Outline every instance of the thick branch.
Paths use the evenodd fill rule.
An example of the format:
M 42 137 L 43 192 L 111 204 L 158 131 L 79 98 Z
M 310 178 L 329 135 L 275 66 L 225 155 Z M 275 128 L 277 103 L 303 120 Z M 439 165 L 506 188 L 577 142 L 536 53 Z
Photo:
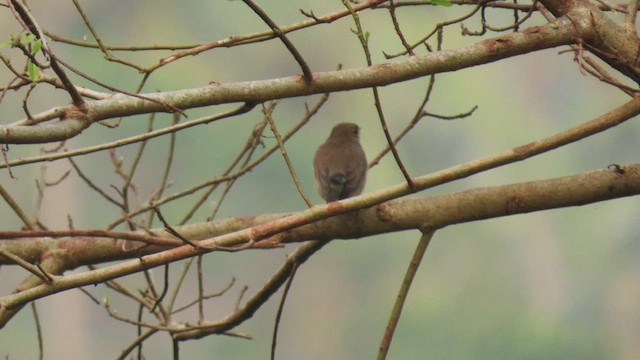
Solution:
M 181 109 L 187 109 L 226 103 L 241 102 L 260 103 L 268 100 L 388 85 L 433 74 L 453 71 L 488 63 L 535 51 L 574 43 L 577 35 L 575 26 L 568 19 L 560 19 L 555 27 L 545 26 L 527 28 L 523 31 L 478 42 L 471 46 L 414 56 L 402 61 L 392 62 L 361 68 L 315 73 L 311 83 L 307 83 L 299 76 L 267 80 L 220 84 L 215 83 L 206 87 L 148 94 L 142 94 L 154 101 L 120 94 L 106 100 L 87 102 L 86 107 L 90 121 L 95 121 L 138 114 L 168 111 L 164 104 Z M 0 143 L 41 143 L 49 140 L 41 136 L 34 137 L 29 134 L 38 130 L 41 125 L 33 124 L 53 119 L 56 112 L 49 111 L 41 115 L 36 115 L 31 119 L 23 120 L 10 125 L 0 126 Z M 52 127 L 67 126 L 63 121 L 50 124 Z M 58 136 L 49 141 L 58 141 L 62 139 Z M 589 33 L 583 32 L 581 36 L 586 37 Z M 54 128 L 47 131 L 55 132 Z
M 640 40 L 635 31 L 615 22 L 609 17 L 592 2 L 587 0 L 539 0 L 543 5 L 557 17 L 563 16 L 571 20 L 580 36 L 591 47 L 587 48 L 593 53 L 611 66 L 630 78 L 640 85 Z M 596 30 L 595 36 L 584 36 L 583 33 L 591 33 Z
M 453 224 L 563 207 L 575 206 L 640 194 L 640 164 L 628 165 L 588 173 L 547 180 L 476 189 L 445 195 L 415 199 L 404 199 L 387 202 L 354 214 L 347 214 L 304 226 L 282 233 L 281 240 L 287 242 L 297 242 L 312 239 L 360 238 L 372 235 L 411 229 L 436 229 Z M 30 301 L 65 290 L 104 281 L 136 272 L 143 268 L 151 268 L 165 263 L 197 255 L 207 251 L 186 245 L 175 249 L 143 257 L 114 266 L 56 278 L 53 284 L 43 284 L 0 298 L 0 324 L 4 325 L 14 313 L 13 308 L 22 306 Z M 246 227 L 278 217 L 284 220 L 293 216 L 284 214 L 247 219 L 242 225 Z M 228 236 L 226 243 L 217 238 L 200 242 L 208 246 L 214 243 L 224 246 L 237 245 L 244 240 Z M 26 240 L 2 243 L 7 249 L 15 254 L 25 247 Z M 100 242 L 84 239 L 85 244 L 94 250 Z M 188 236 L 189 225 L 178 229 L 183 235 Z M 38 239 L 40 243 L 54 240 Z M 79 257 L 84 251 L 74 251 Z M 73 245 L 68 243 L 63 246 Z

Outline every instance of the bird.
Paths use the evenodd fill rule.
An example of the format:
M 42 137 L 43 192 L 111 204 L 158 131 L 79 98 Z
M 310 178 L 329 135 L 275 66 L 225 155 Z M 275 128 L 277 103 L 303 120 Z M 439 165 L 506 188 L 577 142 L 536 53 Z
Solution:
M 361 194 L 364 188 L 366 180 L 367 164 L 366 156 L 359 140 L 360 127 L 354 123 L 344 122 L 334 126 L 328 138 L 318 149 L 315 154 L 314 160 L 315 188 L 319 194 L 327 203 L 344 199 Z

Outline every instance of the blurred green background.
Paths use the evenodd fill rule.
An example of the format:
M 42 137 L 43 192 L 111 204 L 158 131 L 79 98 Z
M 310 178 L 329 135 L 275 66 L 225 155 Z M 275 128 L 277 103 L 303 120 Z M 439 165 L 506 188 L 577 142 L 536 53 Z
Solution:
M 392 359 L 640 359 L 640 253 L 637 197 L 602 203 L 452 226 L 436 233 L 413 285 L 388 358 Z M 471 118 L 449 122 L 425 118 L 397 148 L 411 174 L 417 176 L 499 152 L 555 133 L 602 114 L 628 100 L 625 94 L 579 71 L 571 53 L 558 54 L 563 48 L 525 55 L 471 69 L 439 75 L 428 111 L 453 115 L 480 106 Z M 367 359 L 374 358 L 402 278 L 419 237 L 417 230 L 351 241 L 334 241 L 301 267 L 292 286 L 280 326 L 277 353 L 279 359 Z M 242 1 L 112 2 L 91 0 L 81 4 L 106 44 L 133 45 L 203 43 L 267 29 Z M 38 301 L 47 359 L 111 359 L 135 338 L 135 327 L 110 319 L 104 310 L 76 289 Z M 639 127 L 634 119 L 607 132 L 547 154 L 414 195 L 425 196 L 479 187 L 548 178 L 597 169 L 615 163 L 637 162 Z M 218 49 L 174 63 L 153 74 L 144 91 L 151 92 L 203 86 L 212 81 L 231 82 L 274 78 L 301 73 L 296 63 L 278 40 L 238 47 Z M 170 192 L 182 190 L 219 174 L 239 150 L 262 115 L 258 107 L 248 114 L 179 132 Z M 362 127 L 362 143 L 370 159 L 385 145 L 369 89 L 332 94 L 320 113 L 286 145 L 304 189 L 316 203 L 311 164 L 314 152 L 335 123 L 353 120 Z M 231 310 L 242 285 L 248 285 L 252 295 L 297 245 L 276 250 L 205 255 L 207 293 L 219 291 L 234 277 L 237 284 L 223 297 L 208 301 L 205 314 L 209 320 L 221 319 Z M 218 218 L 305 209 L 279 153 L 239 180 L 222 206 Z M 47 190 L 40 216 L 50 228 L 65 229 L 69 213 L 77 229 L 102 228 L 119 216 L 118 210 L 98 197 L 74 173 L 58 187 Z M 314 71 L 333 71 L 340 62 L 346 68 L 362 67 L 366 64 L 350 17 L 288 35 Z M 183 359 L 267 359 L 280 292 L 237 330 L 252 335 L 251 341 L 219 336 L 180 344 Z M 98 79 L 128 91 L 134 91 L 141 75 L 127 67 L 105 61 L 100 52 L 52 43 L 55 52 L 72 65 Z M 398 133 L 411 118 L 425 93 L 427 77 L 379 89 L 391 133 Z M 70 2 L 31 2 L 32 10 L 42 27 L 61 36 L 80 39 L 92 37 Z M 0 333 L 0 356 L 12 359 L 30 359 L 38 357 L 32 312 L 25 308 Z M 416 41 L 440 22 L 461 16 L 469 7 L 421 7 L 398 8 L 401 27 L 410 42 Z M 382 52 L 393 53 L 402 49 L 385 9 L 360 13 L 376 62 L 385 62 Z M 341 8 L 341 2 L 271 0 L 258 2 L 280 26 L 305 20 L 298 9 L 311 10 L 319 16 Z M 157 189 L 169 138 L 152 139 L 135 180 L 143 202 Z M 127 118 L 117 130 L 95 125 L 65 145 L 71 150 L 145 132 L 146 116 Z M 29 214 L 35 212 L 36 190 L 34 184 L 42 164 L 13 168 L 14 180 L 1 170 L 0 179 Z M 94 181 L 115 196 L 109 184 L 121 185 L 105 152 L 75 158 Z M 282 100 L 273 114 L 281 133 L 291 128 L 319 96 Z M 365 192 L 402 182 L 402 176 L 389 156 L 371 171 Z M 65 93 L 42 84 L 35 89 L 28 103 L 33 114 L 70 101 Z M 0 107 L 3 125 L 24 117 L 21 107 L 24 92 L 8 92 Z M 170 338 L 160 333 L 144 344 L 146 359 L 170 358 Z M 86 289 L 99 298 L 107 295 L 119 313 L 135 317 L 137 306 L 98 286 Z M 0 271 L 0 294 L 9 294 L 26 274 L 21 269 L 5 266 Z M 444 49 L 461 47 L 480 38 L 463 38 L 457 25 L 445 29 Z M 127 59 L 150 66 L 170 52 L 116 53 Z M 18 230 L 22 224 L 3 202 L 0 206 L 0 230 Z M 9 10 L 0 11 L 0 38 L 21 31 Z M 170 222 L 178 222 L 192 198 L 162 208 Z M 71 167 L 65 159 L 45 164 L 48 178 L 53 180 Z M 40 146 L 10 146 L 9 159 L 38 155 Z M 496 26 L 512 22 L 511 12 L 488 9 L 488 20 Z M 190 119 L 231 109 L 233 104 L 187 111 Z M 196 296 L 195 280 L 191 277 L 178 303 L 186 304 Z M 116 149 L 129 167 L 137 145 Z M 1 52 L 22 67 L 18 51 L 2 48 Z M 134 288 L 144 286 L 138 275 L 121 280 Z M 204 221 L 217 196 L 191 222 Z M 176 315 L 176 321 L 197 321 L 195 312 Z M 156 127 L 170 125 L 170 115 L 158 115 Z M 470 29 L 480 29 L 478 16 L 464 22 Z M 3 67 L 0 81 L 4 86 L 13 76 Z M 74 75 L 75 84 L 96 87 Z M 536 14 L 527 25 L 545 23 Z M 181 264 L 171 266 L 174 282 Z M 272 137 L 265 137 L 267 147 L 276 143 Z M 162 271 L 154 271 L 160 283 Z

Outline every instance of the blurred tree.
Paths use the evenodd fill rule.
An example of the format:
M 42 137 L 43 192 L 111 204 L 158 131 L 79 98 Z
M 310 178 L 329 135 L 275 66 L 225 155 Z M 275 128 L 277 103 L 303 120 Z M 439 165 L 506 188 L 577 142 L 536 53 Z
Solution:
M 635 23 L 639 0 L 621 4 L 587 0 L 493 1 L 345 1 L 334 4 L 309 4 L 326 12 L 298 10 L 288 1 L 262 5 L 251 0 L 210 4 L 225 22 L 210 21 L 208 17 L 154 3 L 154 12 L 167 10 L 164 21 L 150 21 L 154 15 L 133 4 L 71 1 L 76 9 L 10 0 L 3 5 L 2 79 L 0 136 L 3 176 L 0 193 L 6 204 L 0 230 L 0 264 L 13 267 L 1 282 L 19 275 L 21 282 L 0 295 L 0 324 L 7 327 L 29 303 L 36 317 L 40 358 L 46 351 L 41 328 L 50 325 L 40 320 L 34 301 L 72 289 L 80 289 L 111 317 L 136 329 L 118 356 L 124 359 L 150 350 L 141 346 L 159 332 L 169 334 L 174 358 L 180 357 L 179 343 L 217 335 L 251 338 L 236 328 L 251 318 L 281 287 L 285 289 L 277 315 L 271 351 L 273 357 L 282 305 L 298 268 L 332 239 L 351 239 L 418 229 L 420 239 L 401 286 L 382 340 L 369 348 L 385 359 L 416 271 L 435 231 L 454 224 L 605 201 L 640 193 L 640 164 L 613 165 L 601 170 L 540 180 L 478 188 L 428 197 L 410 195 L 560 148 L 619 125 L 640 113 L 640 41 Z M 432 111 L 436 76 L 557 47 L 566 47 L 580 71 L 630 99 L 624 104 L 605 109 L 598 116 L 534 141 L 427 174 L 415 175 L 397 148 L 424 118 L 452 120 L 475 116 L 476 105 L 452 115 Z M 336 203 L 314 205 L 303 189 L 311 171 L 298 154 L 312 153 L 327 135 L 330 125 L 292 152 L 290 145 L 331 98 L 359 88 L 371 95 L 384 143 L 370 159 L 370 169 L 385 159 L 401 174 L 403 182 Z M 256 281 L 257 292 L 243 288 L 233 296 L 234 280 L 219 293 L 208 294 L 208 278 L 225 278 L 204 269 L 203 256 L 214 252 L 232 262 L 248 250 L 279 253 L 278 248 L 301 242 L 271 274 Z M 417 104 L 404 125 L 388 120 L 388 107 L 408 107 L 397 99 L 410 97 Z M 381 87 L 427 77 L 424 89 L 401 94 L 383 94 Z M 294 108 L 299 97 L 310 101 L 295 124 L 289 120 L 298 108 L 281 117 L 275 112 L 287 101 Z M 204 314 L 210 301 L 223 297 L 232 305 L 216 320 Z M 310 209 L 278 214 L 295 191 Z M 138 312 L 118 312 L 112 305 L 116 297 L 135 302 Z M 350 57 L 340 60 L 341 47 L 362 55 L 367 66 L 352 66 Z M 223 47 L 231 50 L 223 54 L 242 64 L 231 71 L 215 59 Z M 190 22 L 193 39 L 171 43 L 190 34 L 170 28 Z M 374 41 L 385 47 L 401 45 L 396 53 L 372 51 Z M 275 169 L 272 159 L 280 153 L 287 167 Z M 115 38 L 146 45 L 115 45 L 109 39 Z M 255 54 L 245 49 L 264 43 L 267 50 Z M 211 139 L 204 141 L 187 130 L 194 127 Z M 83 286 L 100 284 L 103 298 Z M 210 33 L 229 33 L 228 37 L 210 42 Z M 505 130 L 493 132 L 496 140 L 513 136 Z M 244 181 L 248 186 L 234 199 L 234 189 Z M 183 267 L 170 273 L 168 265 L 181 260 Z M 456 25 L 462 27 L 461 39 L 449 33 Z M 256 216 L 233 216 L 233 212 L 261 213 Z M 525 98 L 532 89 L 517 83 Z M 340 308 L 343 298 L 325 299 Z M 9 358 L 20 349 L 2 348 Z M 189 277 L 195 277 L 195 288 L 184 285 Z M 371 121 L 363 136 L 375 132 Z M 146 28 L 150 22 L 165 24 L 158 28 Z M 350 35 L 358 46 L 344 45 Z M 219 212 L 223 203 L 234 211 Z M 163 272 L 153 273 L 151 269 L 164 265 Z M 119 278 L 136 273 L 138 280 Z M 162 92 L 148 92 L 149 87 L 163 88 Z M 215 195 L 215 205 L 206 203 Z

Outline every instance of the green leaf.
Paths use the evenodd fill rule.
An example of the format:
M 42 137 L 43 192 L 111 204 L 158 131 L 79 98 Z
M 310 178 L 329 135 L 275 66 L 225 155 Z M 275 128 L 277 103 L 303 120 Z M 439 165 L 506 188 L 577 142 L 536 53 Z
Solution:
M 429 2 L 435 5 L 448 7 L 452 6 L 452 3 L 448 0 L 431 0 Z
M 28 33 L 22 41 L 22 44 L 25 45 L 31 44 L 36 38 L 34 34 Z
M 36 54 L 40 51 L 42 44 L 42 39 L 38 39 L 33 43 L 32 47 L 32 51 L 30 52 L 34 55 Z
M 27 62 L 27 69 L 29 77 L 32 82 L 36 82 L 38 80 L 39 76 L 39 71 L 40 69 L 29 59 Z

